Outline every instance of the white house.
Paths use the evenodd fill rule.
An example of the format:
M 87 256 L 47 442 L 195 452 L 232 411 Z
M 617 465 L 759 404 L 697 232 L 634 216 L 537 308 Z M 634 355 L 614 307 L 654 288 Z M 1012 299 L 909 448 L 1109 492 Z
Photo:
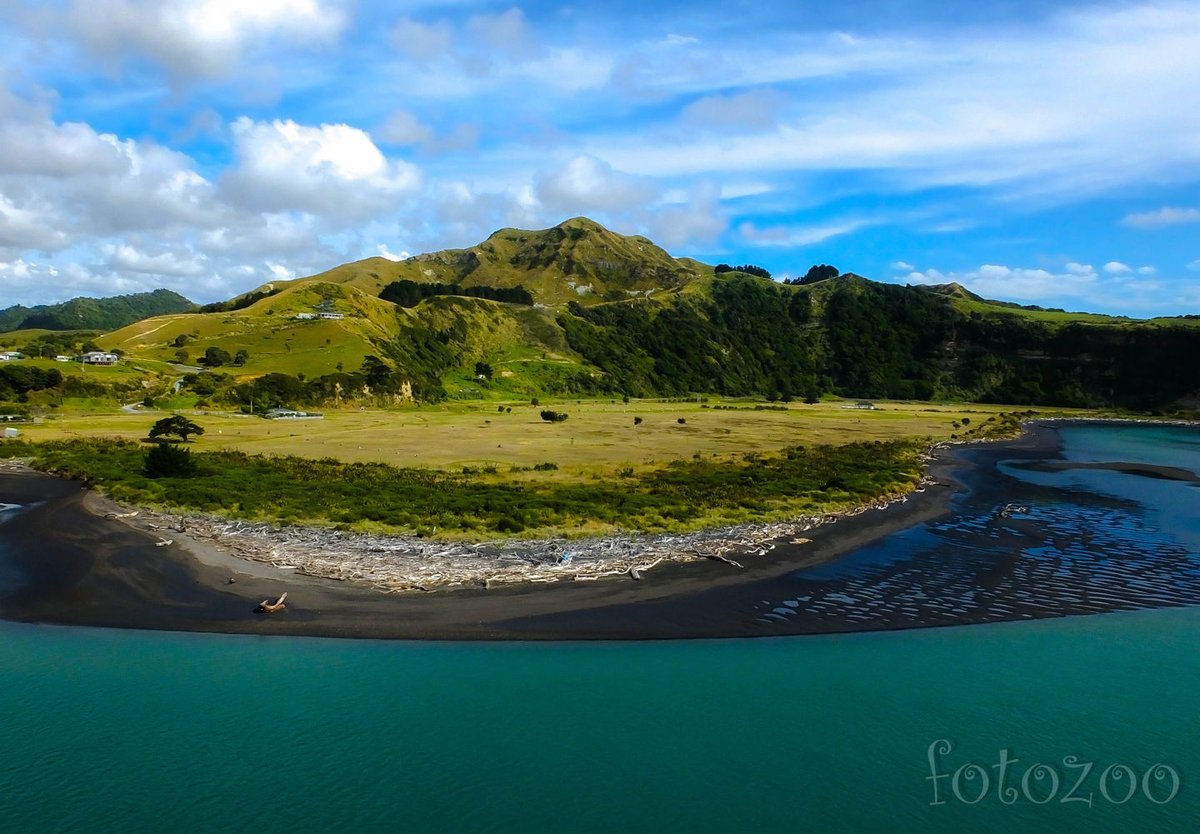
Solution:
M 317 314 L 308 312 L 300 312 L 295 315 L 295 319 L 300 320 L 314 320 L 317 318 Z
M 101 351 L 91 351 L 81 355 L 78 360 L 85 364 L 100 365 L 113 365 L 117 363 L 119 359 L 118 354 Z
M 0 353 L 0 361 L 8 361 L 19 360 L 25 358 L 22 353 L 15 351 L 4 351 Z
M 322 312 L 319 314 L 321 319 L 330 320 L 340 320 L 344 318 L 344 314 L 333 312 Z

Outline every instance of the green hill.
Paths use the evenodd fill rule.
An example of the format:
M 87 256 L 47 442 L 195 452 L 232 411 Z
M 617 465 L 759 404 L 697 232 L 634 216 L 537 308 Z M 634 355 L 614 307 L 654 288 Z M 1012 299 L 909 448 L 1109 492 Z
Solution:
M 185 312 L 196 309 L 196 305 L 181 295 L 164 288 L 152 292 L 101 298 L 78 297 L 59 304 L 30 307 L 19 305 L 0 310 L 0 332 L 33 329 L 61 331 L 78 330 L 113 330 L 143 319 L 170 313 Z
M 530 397 L 540 395 L 675 396 L 704 393 L 789 399 L 830 394 L 863 398 L 947 399 L 1044 405 L 1175 409 L 1200 403 L 1200 375 L 1191 359 L 1200 348 L 1200 330 L 1193 319 L 1138 320 L 1027 307 L 986 300 L 958 286 L 910 287 L 877 283 L 851 273 L 800 286 L 735 271 L 716 273 L 708 265 L 673 257 L 645 238 L 621 236 L 578 217 L 541 231 L 499 230 L 478 246 L 421 255 L 399 262 L 373 257 L 306 278 L 274 283 L 201 312 L 142 320 L 97 339 L 101 346 L 152 361 L 206 362 L 222 382 L 201 382 L 201 391 L 236 402 L 315 404 L 348 398 L 384 401 Z

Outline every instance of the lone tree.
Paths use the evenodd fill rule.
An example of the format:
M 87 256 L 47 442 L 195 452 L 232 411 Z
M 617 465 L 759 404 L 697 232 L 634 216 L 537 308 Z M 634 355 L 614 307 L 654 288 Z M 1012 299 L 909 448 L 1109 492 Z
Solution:
M 158 420 L 149 431 L 149 438 L 158 438 L 166 436 L 178 436 L 183 442 L 187 442 L 189 435 L 200 435 L 204 434 L 204 429 L 200 426 L 181 415 L 174 415 L 169 417 Z

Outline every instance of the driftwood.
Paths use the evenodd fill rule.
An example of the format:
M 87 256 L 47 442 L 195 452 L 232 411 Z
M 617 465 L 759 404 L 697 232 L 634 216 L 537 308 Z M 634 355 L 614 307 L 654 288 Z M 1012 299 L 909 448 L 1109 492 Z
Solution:
M 139 511 L 135 510 L 133 511 L 124 513 L 110 512 L 105 514 L 105 519 L 119 519 L 135 517 L 139 514 Z
M 284 592 L 273 604 L 268 599 L 264 599 L 256 608 L 256 612 L 261 613 L 276 613 L 286 608 L 285 602 L 288 592 Z
M 720 553 L 701 554 L 697 553 L 697 556 L 707 558 L 725 563 L 740 569 L 744 569 L 744 565 Z
M 164 514 L 144 509 L 138 525 L 146 529 L 183 530 L 193 539 L 207 542 L 235 556 L 308 576 L 359 583 L 384 593 L 428 592 L 451 587 L 495 588 L 506 584 L 594 581 L 606 577 L 647 578 L 647 571 L 660 564 L 712 559 L 743 569 L 743 559 L 765 556 L 778 544 L 807 542 L 801 534 L 840 516 L 805 517 L 786 522 L 745 524 L 681 534 L 648 534 L 619 532 L 603 536 L 575 539 L 509 540 L 473 543 L 419 539 L 415 537 L 345 532 L 318 526 L 281 526 L 205 515 Z M 870 505 L 874 509 L 905 498 L 894 496 Z

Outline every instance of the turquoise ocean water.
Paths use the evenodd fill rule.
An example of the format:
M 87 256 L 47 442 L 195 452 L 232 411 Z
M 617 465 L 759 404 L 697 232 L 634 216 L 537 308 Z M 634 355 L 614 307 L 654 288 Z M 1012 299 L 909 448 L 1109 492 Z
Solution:
M 0 831 L 400 831 L 1200 831 L 1200 608 L 1182 607 L 1032 621 L 869 634 L 717 641 L 529 644 L 399 643 L 157 633 L 0 624 Z M 1020 473 L 1032 483 L 1103 493 L 1127 515 L 1140 500 L 1139 533 L 1196 552 L 1195 485 L 1098 470 Z M 1154 429 L 1131 433 L 1086 428 L 1068 431 L 1068 460 L 1142 460 L 1188 467 L 1195 433 Z M 1005 804 L 997 784 L 1002 750 L 1015 762 L 1007 768 Z M 930 746 L 944 739 L 935 765 L 942 778 L 931 779 Z

